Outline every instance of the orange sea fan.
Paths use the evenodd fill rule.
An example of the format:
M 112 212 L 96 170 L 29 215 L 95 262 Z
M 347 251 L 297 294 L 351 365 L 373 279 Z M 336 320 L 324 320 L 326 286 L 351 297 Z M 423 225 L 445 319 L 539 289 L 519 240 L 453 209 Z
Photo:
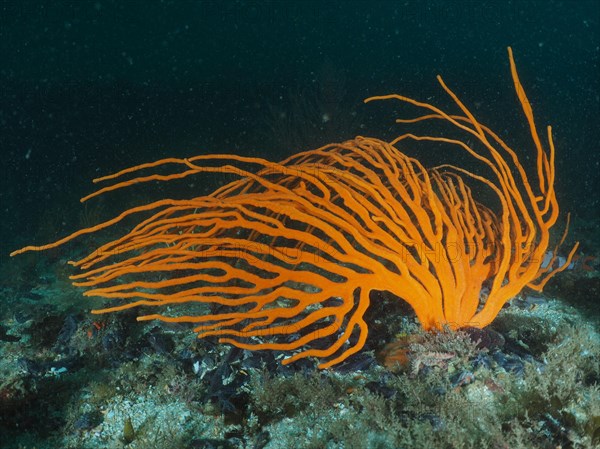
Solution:
M 70 263 L 82 271 L 72 277 L 75 285 L 88 288 L 84 295 L 119 299 L 120 305 L 93 311 L 100 314 L 137 307 L 161 307 L 160 314 L 145 314 L 137 319 L 196 323 L 199 337 L 218 336 L 220 341 L 251 350 L 269 349 L 290 351 L 283 364 L 309 356 L 320 358 L 322 369 L 339 363 L 362 348 L 369 332 L 363 318 L 373 290 L 386 290 L 409 302 L 425 329 L 484 327 L 494 319 L 504 304 L 526 286 L 540 290 L 549 278 L 568 265 L 578 245 L 574 246 L 562 268 L 551 271 L 552 263 L 543 268 L 541 263 L 550 243 L 549 231 L 559 217 L 554 187 L 554 149 L 550 126 L 547 131 L 549 151 L 544 151 L 534 123 L 532 110 L 518 78 L 512 54 L 509 47 L 510 67 L 516 91 L 528 121 L 537 154 L 537 187 L 533 188 L 516 154 L 493 132 L 479 122 L 438 76 L 438 81 L 464 115 L 451 115 L 434 106 L 397 95 L 370 98 L 365 101 L 393 98 L 422 108 L 427 115 L 398 122 L 444 121 L 465 134 L 466 139 L 405 134 L 390 142 L 364 137 L 300 153 L 277 164 L 260 158 L 231 155 L 206 155 L 183 159 L 171 158 L 137 166 L 93 181 L 114 182 L 81 200 L 139 183 L 178 179 L 206 172 L 229 173 L 240 177 L 210 194 L 187 200 L 162 200 L 130 209 L 113 219 L 75 233 L 49 245 L 26 247 L 11 254 L 54 248 L 77 237 L 105 229 L 129 217 L 142 217 L 130 231 L 90 252 L 87 257 Z M 397 150 L 396 143 L 414 140 L 446 143 L 463 149 L 491 170 L 494 180 L 450 164 L 427 170 L 416 160 Z M 496 213 L 476 200 L 469 184 L 488 187 L 499 200 L 500 210 Z M 175 167 L 170 174 L 143 174 L 162 165 Z M 188 315 L 190 307 L 200 304 L 200 310 Z M 481 299 L 484 283 L 488 290 L 487 299 Z M 477 148 L 465 142 L 478 141 Z

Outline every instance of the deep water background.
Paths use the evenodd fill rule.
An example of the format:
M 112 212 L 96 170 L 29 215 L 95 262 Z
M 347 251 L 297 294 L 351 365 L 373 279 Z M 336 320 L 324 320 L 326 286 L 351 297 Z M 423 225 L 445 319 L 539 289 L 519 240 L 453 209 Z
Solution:
M 599 37 L 600 9 L 598 1 L 520 1 L 276 2 L 74 1 L 38 2 L 9 0 L 0 2 L 0 150 L 1 262 L 6 262 L 7 252 L 26 243 L 41 243 L 79 228 L 86 219 L 77 199 L 93 190 L 90 179 L 128 166 L 165 157 L 227 152 L 279 159 L 310 146 L 363 134 L 388 139 L 402 131 L 393 121 L 398 115 L 414 116 L 416 111 L 395 104 L 362 105 L 363 97 L 394 92 L 452 107 L 434 79 L 439 73 L 484 122 L 504 136 L 524 159 L 534 150 L 510 80 L 506 47 L 512 45 L 522 81 L 533 105 L 541 135 L 547 123 L 552 123 L 557 150 L 557 184 L 562 210 L 570 210 L 578 219 L 597 219 L 600 163 Z M 208 178 L 160 189 L 154 197 L 204 194 L 217 180 Z M 104 200 L 102 212 L 109 215 L 131 201 L 115 195 Z M 432 151 L 418 153 L 425 166 L 443 161 L 447 155 Z M 315 116 L 308 104 L 319 104 Z M 128 195 L 147 195 L 135 189 Z

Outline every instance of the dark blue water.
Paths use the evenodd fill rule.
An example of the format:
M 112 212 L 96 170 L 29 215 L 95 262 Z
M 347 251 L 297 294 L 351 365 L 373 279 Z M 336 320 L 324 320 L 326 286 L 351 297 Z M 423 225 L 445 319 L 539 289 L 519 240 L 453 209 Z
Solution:
M 600 9 L 596 1 L 507 1 L 289 2 L 229 2 L 121 1 L 102 0 L 75 2 L 4 1 L 0 5 L 0 188 L 2 255 L 25 243 L 40 242 L 79 228 L 79 198 L 92 190 L 90 179 L 128 166 L 164 157 L 223 152 L 258 155 L 277 160 L 299 150 L 360 134 L 388 138 L 400 133 L 393 121 L 402 110 L 396 106 L 361 105 L 365 96 L 395 92 L 453 107 L 434 80 L 438 72 L 486 124 L 503 135 L 521 156 L 534 152 L 511 82 L 506 47 L 513 46 L 521 78 L 534 108 L 539 127 L 552 123 L 557 147 L 557 184 L 562 208 L 585 218 L 597 217 L 600 151 L 599 100 Z M 439 163 L 443 154 L 421 155 L 424 165 Z M 202 180 L 190 189 L 201 191 Z

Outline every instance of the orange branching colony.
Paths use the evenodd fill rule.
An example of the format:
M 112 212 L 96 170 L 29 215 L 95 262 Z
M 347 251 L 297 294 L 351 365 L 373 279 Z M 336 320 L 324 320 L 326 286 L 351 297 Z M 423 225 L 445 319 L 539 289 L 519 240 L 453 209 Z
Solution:
M 252 350 L 285 350 L 291 355 L 282 362 L 286 364 L 305 357 L 319 357 L 322 369 L 339 363 L 362 348 L 369 333 L 364 318 L 372 290 L 386 290 L 409 302 L 425 329 L 484 327 L 494 319 L 503 305 L 526 286 L 539 290 L 558 270 L 541 263 L 550 243 L 549 231 L 557 220 L 558 210 L 554 187 L 555 174 L 554 149 L 550 126 L 547 130 L 549 151 L 544 150 L 509 47 L 510 67 L 515 88 L 530 128 L 537 155 L 537 186 L 532 185 L 515 152 L 494 132 L 479 122 L 438 76 L 438 81 L 463 114 L 451 115 L 434 106 L 395 94 L 365 100 L 397 99 L 423 109 L 422 117 L 397 122 L 446 121 L 465 135 L 465 139 L 405 134 L 388 143 L 377 139 L 361 137 L 295 155 L 277 164 L 260 158 L 231 155 L 206 155 L 183 159 L 170 158 L 133 167 L 93 182 L 114 182 L 81 200 L 140 183 L 179 179 L 206 172 L 231 174 L 239 177 L 206 196 L 183 200 L 165 199 L 129 209 L 110 221 L 82 230 L 49 245 L 26 247 L 11 254 L 54 248 L 77 237 L 103 230 L 130 217 L 140 217 L 132 230 L 92 251 L 87 257 L 70 263 L 82 271 L 72 277 L 75 285 L 88 288 L 84 295 L 119 299 L 120 305 L 93 311 L 107 313 L 136 307 L 159 308 L 161 313 L 144 314 L 137 319 L 196 323 L 199 337 L 218 336 L 221 342 Z M 493 171 L 493 180 L 450 164 L 428 169 L 396 148 L 397 143 L 412 140 L 440 142 L 459 147 Z M 489 188 L 499 200 L 500 210 L 496 213 L 476 200 L 467 182 Z M 176 167 L 168 174 L 143 174 L 157 167 Z M 183 315 L 193 307 L 201 307 L 197 314 Z M 566 266 L 577 248 L 571 250 Z

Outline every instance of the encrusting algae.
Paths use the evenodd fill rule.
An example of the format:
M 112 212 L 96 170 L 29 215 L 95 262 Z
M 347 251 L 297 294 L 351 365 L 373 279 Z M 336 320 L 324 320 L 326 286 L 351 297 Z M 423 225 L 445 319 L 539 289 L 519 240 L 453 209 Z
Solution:
M 290 351 L 284 365 L 305 357 L 318 357 L 322 369 L 339 363 L 363 348 L 369 330 L 363 318 L 373 290 L 386 290 L 410 303 L 424 329 L 484 327 L 496 317 L 503 305 L 525 287 L 541 290 L 549 278 L 568 266 L 578 246 L 572 248 L 565 264 L 556 270 L 542 262 L 550 243 L 550 231 L 560 215 L 555 193 L 555 151 L 550 127 L 546 128 L 548 150 L 544 149 L 534 122 L 532 109 L 519 80 L 511 49 L 507 49 L 515 89 L 529 125 L 537 156 L 536 183 L 531 182 L 516 153 L 492 130 L 480 123 L 438 75 L 438 81 L 463 115 L 453 115 L 429 104 L 398 95 L 371 97 L 364 101 L 394 99 L 422 108 L 424 116 L 397 122 L 443 121 L 465 134 L 463 139 L 406 133 L 390 142 L 364 137 L 299 153 L 277 164 L 261 158 L 232 155 L 203 155 L 184 159 L 170 158 L 143 164 L 97 179 L 94 183 L 112 182 L 81 201 L 135 184 L 179 179 L 202 173 L 226 173 L 240 177 L 205 196 L 183 200 L 165 199 L 128 209 L 112 220 L 78 231 L 49 245 L 24 247 L 10 255 L 53 248 L 81 236 L 101 231 L 131 216 L 141 217 L 131 231 L 91 251 L 87 257 L 69 263 L 82 271 L 72 276 L 74 285 L 88 288 L 84 295 L 119 299 L 119 305 L 92 311 L 99 314 L 139 307 L 161 307 L 161 313 L 143 314 L 137 319 L 195 323 L 199 337 L 218 336 L 220 341 L 245 349 Z M 426 141 L 459 147 L 492 171 L 493 180 L 455 165 L 443 165 L 429 169 L 397 148 L 398 143 L 411 140 Z M 469 184 L 487 187 L 497 198 L 501 208 L 497 212 L 479 202 Z M 178 315 L 181 303 L 211 305 L 212 314 Z M 174 166 L 171 174 L 155 174 L 151 169 Z M 323 339 L 317 347 L 310 343 Z

